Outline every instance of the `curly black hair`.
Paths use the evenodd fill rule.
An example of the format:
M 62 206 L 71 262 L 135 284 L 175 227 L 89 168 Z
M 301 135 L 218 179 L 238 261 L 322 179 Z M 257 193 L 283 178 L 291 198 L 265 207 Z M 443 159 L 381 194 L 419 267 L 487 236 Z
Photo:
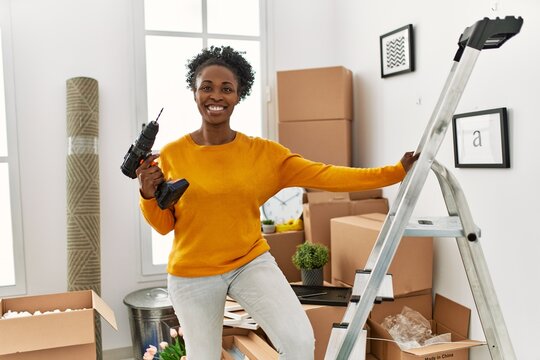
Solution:
M 240 101 L 251 94 L 251 88 L 254 82 L 254 72 L 249 62 L 238 52 L 229 46 L 224 46 L 218 47 L 212 46 L 208 49 L 205 49 L 188 61 L 186 66 L 188 70 L 186 76 L 186 80 L 188 84 L 188 89 L 196 91 L 196 79 L 200 72 L 206 67 L 212 65 L 220 65 L 225 67 L 232 71 L 238 82 L 238 95 Z

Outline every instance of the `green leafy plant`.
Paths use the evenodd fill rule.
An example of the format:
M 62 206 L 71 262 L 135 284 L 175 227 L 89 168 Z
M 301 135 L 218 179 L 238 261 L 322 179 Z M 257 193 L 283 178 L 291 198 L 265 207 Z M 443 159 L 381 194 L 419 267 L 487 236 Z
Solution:
M 325 245 L 321 244 L 313 243 L 309 243 L 305 242 L 304 244 L 298 245 L 296 251 L 292 257 L 292 262 L 297 268 L 301 270 L 303 269 L 308 270 L 317 269 L 322 267 L 328 262 L 329 258 L 329 249 Z
M 269 219 L 265 219 L 260 222 L 264 225 L 274 225 L 274 220 Z
M 159 360 L 185 360 L 186 351 L 184 342 L 179 333 L 174 328 L 170 328 L 170 333 L 172 340 L 172 344 L 169 345 L 168 343 L 164 341 L 159 344 L 161 351 L 158 351 L 157 347 L 152 345 L 148 347 L 143 355 L 143 360 L 155 360 L 157 356 Z

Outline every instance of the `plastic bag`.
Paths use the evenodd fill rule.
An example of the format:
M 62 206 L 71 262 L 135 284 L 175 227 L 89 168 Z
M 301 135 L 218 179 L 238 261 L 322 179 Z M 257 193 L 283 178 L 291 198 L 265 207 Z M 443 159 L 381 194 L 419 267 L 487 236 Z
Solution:
M 402 310 L 400 314 L 388 316 L 384 319 L 381 325 L 385 329 L 386 329 L 402 350 L 411 349 L 442 342 L 450 342 L 451 340 L 450 333 L 436 336 L 432 334 L 430 322 L 426 319 L 418 312 L 406 306 Z

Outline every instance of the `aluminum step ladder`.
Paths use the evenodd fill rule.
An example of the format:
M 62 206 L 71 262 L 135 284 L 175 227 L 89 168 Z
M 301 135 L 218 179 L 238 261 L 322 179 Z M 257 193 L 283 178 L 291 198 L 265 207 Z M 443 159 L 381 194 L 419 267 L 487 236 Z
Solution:
M 435 158 L 481 50 L 498 48 L 520 31 L 523 21 L 521 17 L 509 17 L 492 19 L 485 18 L 465 29 L 458 42 L 458 49 L 448 78 L 416 151 L 420 156 L 403 181 L 369 257 L 364 271 L 357 271 L 353 288 L 353 296 L 346 310 L 343 321 L 332 329 L 329 345 L 324 360 L 358 360 L 358 349 L 364 349 L 366 339 L 364 327 L 374 303 L 394 294 L 388 294 L 389 280 L 388 269 L 396 252 L 402 236 L 455 237 L 479 315 L 492 359 L 499 360 L 512 360 L 516 358 L 503 318 L 479 241 L 480 233 L 472 218 L 465 196 L 456 179 L 446 168 L 437 162 Z M 412 219 L 413 210 L 430 171 L 434 172 L 439 182 L 449 217 Z

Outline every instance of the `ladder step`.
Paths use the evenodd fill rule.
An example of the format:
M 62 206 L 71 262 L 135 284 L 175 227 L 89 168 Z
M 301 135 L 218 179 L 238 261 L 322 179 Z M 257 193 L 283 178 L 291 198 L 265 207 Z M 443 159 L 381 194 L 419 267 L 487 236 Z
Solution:
M 404 231 L 403 236 L 420 237 L 465 237 L 464 231 L 459 216 L 443 216 L 441 217 L 425 216 L 423 217 L 411 217 L 411 219 Z M 390 220 L 394 221 L 394 216 L 389 216 Z M 477 230 L 478 236 L 480 236 L 480 230 L 478 227 Z
M 349 304 L 346 309 L 345 313 L 342 320 L 342 323 L 349 323 L 351 322 L 357 308 L 360 297 L 358 296 L 352 296 L 350 300 Z
M 327 348 L 327 351 L 325 355 L 324 360 L 335 360 L 340 349 L 348 329 L 348 323 L 343 322 L 333 324 L 333 326 Z M 366 349 L 367 335 L 367 330 L 362 330 L 359 335 L 356 339 L 354 346 L 348 358 L 348 359 L 353 360 L 365 360 Z
M 371 274 L 371 270 L 365 269 L 357 269 L 355 274 L 355 278 L 352 292 L 352 296 L 362 296 L 367 286 L 368 281 Z M 394 298 L 393 289 L 392 274 L 386 274 L 381 285 L 378 290 L 376 302 L 385 301 L 392 301 Z

